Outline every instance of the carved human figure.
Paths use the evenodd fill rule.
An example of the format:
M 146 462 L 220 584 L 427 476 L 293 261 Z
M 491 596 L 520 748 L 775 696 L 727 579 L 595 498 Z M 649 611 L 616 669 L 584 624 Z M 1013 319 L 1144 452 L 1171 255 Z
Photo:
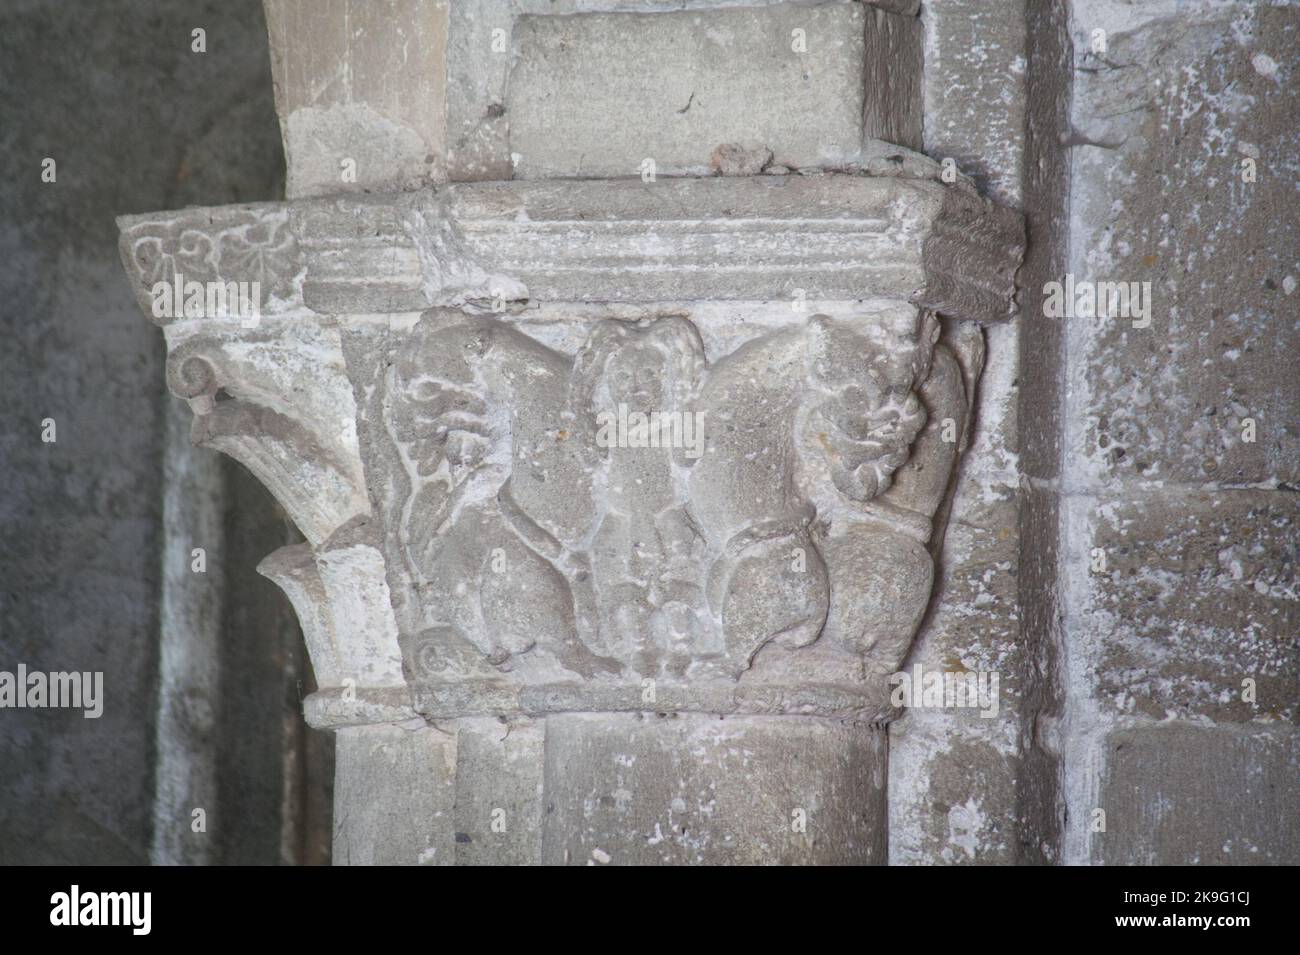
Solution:
M 684 317 L 598 322 L 571 358 L 532 339 L 501 319 L 436 309 L 425 315 L 387 373 L 384 425 L 411 488 L 392 516 L 418 604 L 418 630 L 430 638 L 446 679 L 487 666 L 503 670 L 548 659 L 570 673 L 739 679 L 766 646 L 808 647 L 830 630 L 833 644 L 821 654 L 861 655 L 874 641 L 855 609 L 880 598 L 865 589 L 930 588 L 926 532 L 900 534 L 891 507 L 877 504 L 927 421 L 920 392 L 928 380 L 937 325 L 929 318 L 902 340 L 874 338 L 859 323 L 822 317 L 762 334 L 708 366 L 698 329 Z M 598 440 L 601 420 L 620 413 L 692 416 L 704 434 L 699 456 L 657 440 Z M 888 580 L 879 548 L 903 554 L 907 579 Z M 934 508 L 910 518 L 913 528 L 927 528 Z
M 599 606 L 602 645 L 618 658 L 631 661 L 636 673 L 654 676 L 665 666 L 680 674 L 696 659 L 717 654 L 716 628 L 707 617 L 699 575 L 706 547 L 689 511 L 684 476 L 689 450 L 672 444 L 681 433 L 660 430 L 650 422 L 688 422 L 692 429 L 703 423 L 686 416 L 704 366 L 704 350 L 697 329 L 685 319 L 670 317 L 643 323 L 604 321 L 596 326 L 578 353 L 573 376 L 573 406 L 576 414 L 595 415 L 597 421 L 624 423 L 631 418 L 641 433 L 617 434 L 617 440 L 601 442 L 600 514 L 592 545 L 592 565 Z

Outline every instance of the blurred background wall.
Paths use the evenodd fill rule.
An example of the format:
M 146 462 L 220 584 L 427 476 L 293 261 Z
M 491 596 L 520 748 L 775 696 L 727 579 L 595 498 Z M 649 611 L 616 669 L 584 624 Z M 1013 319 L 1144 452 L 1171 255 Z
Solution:
M 265 490 L 234 462 L 188 444 L 189 410 L 165 391 L 163 338 L 131 300 L 116 252 L 116 214 L 282 198 L 284 163 L 273 103 L 264 15 L 259 0 L 8 0 L 0 18 L 0 412 L 0 669 L 103 671 L 105 704 L 101 719 L 85 719 L 80 710 L 33 709 L 0 711 L 0 863 L 327 863 L 333 742 L 302 724 L 298 700 L 309 691 L 310 673 L 292 609 L 275 586 L 254 572 L 258 560 L 297 534 Z M 43 420 L 54 419 L 56 442 L 42 442 Z M 41 181 L 45 158 L 55 160 L 55 182 Z M 205 572 L 192 570 L 195 547 L 205 549 Z M 195 832 L 193 809 L 202 809 L 206 831 Z M 202 29 L 204 52 L 195 51 L 195 29 Z

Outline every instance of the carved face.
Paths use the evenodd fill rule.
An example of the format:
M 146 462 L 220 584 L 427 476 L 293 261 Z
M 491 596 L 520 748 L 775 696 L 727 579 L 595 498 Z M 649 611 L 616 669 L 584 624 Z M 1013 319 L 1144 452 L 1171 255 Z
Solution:
M 886 493 L 927 420 L 916 390 L 919 368 L 928 372 L 930 343 L 861 320 L 820 317 L 765 332 L 708 367 L 698 329 L 684 318 L 599 322 L 571 359 L 498 319 L 454 313 L 428 315 L 390 370 L 388 397 L 381 398 L 404 469 L 415 472 L 394 541 L 415 565 L 422 625 L 431 633 L 456 633 L 483 653 L 482 665 L 513 674 L 518 667 L 573 674 L 605 673 L 616 687 L 648 676 L 730 692 L 739 680 L 779 686 L 813 668 L 852 683 L 868 655 L 904 653 L 916 623 L 911 612 L 893 619 L 856 610 L 901 603 L 904 589 L 923 608 L 929 591 L 930 556 L 910 525 L 896 527 L 863 505 Z M 631 413 L 696 413 L 706 422 L 703 454 L 685 463 L 659 443 L 599 444 L 592 421 L 622 405 Z M 491 553 L 505 561 L 505 577 L 490 568 Z M 529 622 L 542 606 L 548 631 Z
M 481 396 L 476 367 L 490 346 L 490 330 L 476 324 L 461 324 L 442 330 L 437 339 L 418 343 L 401 354 L 395 364 L 393 388 L 404 397 L 400 411 L 402 433 L 412 441 L 411 453 L 421 474 L 429 475 L 441 472 L 445 463 L 448 492 L 463 483 L 484 461 L 495 439 L 487 401 Z

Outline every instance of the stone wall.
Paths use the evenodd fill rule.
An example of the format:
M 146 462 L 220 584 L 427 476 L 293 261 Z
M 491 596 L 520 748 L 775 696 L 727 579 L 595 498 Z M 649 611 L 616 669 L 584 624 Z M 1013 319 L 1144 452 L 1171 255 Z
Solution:
M 1292 5 L 1184 2 L 1128 5 L 1080 0 L 1072 5 L 1070 29 L 1075 67 L 1067 144 L 1071 160 L 1065 270 L 1080 280 L 1150 282 L 1150 314 L 1136 319 L 1064 320 L 1059 506 L 1062 717 L 1058 732 L 1066 818 L 1061 858 L 1067 863 L 1295 863 L 1300 856 L 1300 833 L 1293 808 L 1300 800 L 1295 722 L 1300 678 L 1300 610 L 1297 606 L 1297 467 L 1300 463 L 1300 390 L 1297 386 L 1300 206 L 1295 200 L 1300 154 L 1296 76 L 1300 10 Z

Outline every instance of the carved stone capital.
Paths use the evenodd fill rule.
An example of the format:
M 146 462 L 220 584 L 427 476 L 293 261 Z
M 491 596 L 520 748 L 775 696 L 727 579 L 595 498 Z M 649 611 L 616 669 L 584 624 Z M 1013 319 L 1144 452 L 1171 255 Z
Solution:
M 169 385 L 195 409 L 194 439 L 239 458 L 273 490 L 309 542 L 271 554 L 260 568 L 289 594 L 301 618 L 320 687 L 307 709 L 317 726 L 470 716 L 626 711 L 817 715 L 880 723 L 891 718 L 886 677 L 900 667 L 931 596 L 936 531 L 965 439 L 984 349 L 979 325 L 1009 316 L 1023 239 L 1021 219 L 960 187 L 898 176 L 828 175 L 815 177 L 476 183 L 390 196 L 355 196 L 122 218 L 121 254 L 142 306 L 152 315 L 157 282 L 259 283 L 258 313 L 161 316 L 169 348 Z

